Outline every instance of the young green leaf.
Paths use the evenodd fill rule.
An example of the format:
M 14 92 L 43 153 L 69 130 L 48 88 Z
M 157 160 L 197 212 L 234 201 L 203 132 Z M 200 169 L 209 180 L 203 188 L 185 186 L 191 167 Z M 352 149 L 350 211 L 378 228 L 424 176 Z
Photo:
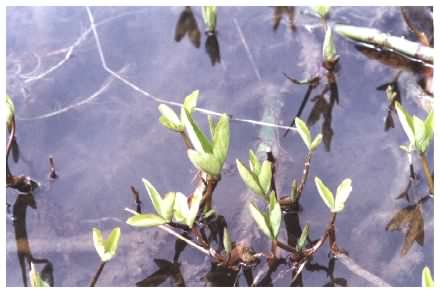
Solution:
M 12 122 L 14 118 L 15 114 L 15 107 L 13 102 L 11 98 L 7 95 L 6 96 L 6 122 L 8 130 L 10 130 Z
M 118 227 L 113 229 L 108 238 L 108 239 L 104 240 L 101 231 L 97 228 L 93 228 L 92 231 L 93 240 L 95 248 L 102 262 L 107 262 L 115 255 L 117 250 L 120 237 L 120 228 Z
M 156 189 L 149 181 L 144 178 L 142 178 L 142 180 L 147 191 L 154 208 L 158 215 L 162 216 L 163 217 L 161 209 L 162 201 L 162 199 L 159 193 Z
M 232 251 L 232 242 L 227 228 L 225 227 L 224 226 L 223 237 L 223 245 L 224 247 L 226 252 L 229 253 Z
M 298 117 L 296 117 L 295 120 L 295 124 L 297 127 L 298 132 L 302 139 L 308 150 L 311 150 L 311 135 L 309 130 L 306 124 Z
M 187 197 L 183 194 L 177 191 L 174 206 L 174 217 L 176 222 L 185 224 L 185 220 L 187 216 L 189 213 L 189 209 L 187 201 L 188 201 Z
M 249 203 L 249 209 L 253 218 L 254 219 L 258 226 L 268 238 L 273 239 L 271 230 L 269 226 L 268 227 L 267 215 L 265 215 L 257 208 L 251 203 Z
M 425 287 L 434 287 L 434 281 L 433 281 L 431 273 L 429 267 L 425 266 L 423 269 L 422 274 L 422 286 Z
M 29 275 L 30 282 L 32 287 L 50 287 L 50 285 L 43 280 L 40 275 L 36 270 L 35 265 L 32 261 L 30 264 L 31 268 Z
M 210 131 L 211 137 L 213 140 L 215 133 L 215 125 L 213 120 L 211 116 L 212 115 L 209 115 L 207 116 L 209 129 Z
M 425 126 L 424 121 L 417 117 L 418 116 L 413 116 L 413 123 L 414 131 L 415 145 L 416 149 L 420 152 L 422 152 L 420 142 L 423 142 L 425 137 Z
M 121 234 L 121 229 L 118 227 L 114 227 L 116 228 L 113 228 L 110 234 L 106 240 L 104 242 L 104 246 L 105 250 L 110 256 L 109 260 L 116 254 L 118 247 Z
M 412 118 L 406 110 L 401 106 L 399 102 L 395 102 L 395 108 L 402 126 L 410 142 L 410 146 L 415 144 L 415 138 L 413 120 Z
M 255 174 L 260 174 L 261 164 L 257 157 L 255 153 L 250 149 L 249 152 L 249 161 L 250 171 L 254 173 Z
M 272 164 L 270 161 L 266 160 L 262 164 L 260 172 L 258 176 L 259 185 L 260 185 L 265 196 L 266 195 L 267 195 L 270 190 L 272 175 Z
M 278 234 L 279 232 L 281 221 L 281 209 L 280 205 L 277 200 L 274 191 L 272 191 L 269 197 L 270 200 L 269 205 L 269 216 L 271 231 L 272 238 L 273 240 L 277 239 Z
M 185 110 L 187 110 L 190 115 L 195 107 L 196 107 L 199 94 L 199 90 L 194 90 L 191 94 L 185 97 L 183 105 Z
M 168 106 L 164 104 L 160 104 L 158 108 L 160 112 L 162 115 L 159 120 L 161 124 L 170 129 L 179 132 L 183 132 L 184 128 L 184 127 L 176 113 Z
M 240 175 L 242 179 L 249 189 L 253 190 L 252 191 L 266 199 L 266 196 L 259 183 L 258 177 L 252 172 L 244 166 L 242 162 L 240 160 L 236 159 L 236 164 Z
M 321 144 L 322 140 L 323 137 L 321 133 L 319 133 L 312 142 L 310 147 L 310 151 L 315 151 L 317 147 Z
M 187 224 L 190 228 L 192 227 L 197 215 L 201 202 L 203 198 L 203 194 L 198 192 L 195 192 L 192 197 L 191 204 L 191 205 L 189 209 L 189 213 L 186 218 L 186 226 Z
M 330 10 L 330 6 L 326 6 L 320 5 L 322 6 L 312 6 L 312 9 L 323 19 L 327 17 Z
M 434 111 L 431 111 L 426 118 L 425 121 L 421 121 L 419 118 L 414 116 L 413 120 L 415 132 L 415 142 L 417 151 L 421 153 L 425 153 L 428 149 L 433 135 Z M 419 130 L 422 126 L 419 124 L 423 123 L 423 129 L 424 130 Z M 423 132 L 423 135 L 420 133 Z M 415 125 L 418 124 L 418 126 Z
M 315 177 L 315 184 L 318 191 L 325 204 L 327 205 L 330 210 L 332 210 L 334 207 L 334 201 L 333 194 L 328 188 L 321 180 L 319 177 Z
M 169 192 L 167 193 L 166 193 L 163 200 L 162 199 L 161 208 L 161 214 L 160 214 L 163 218 L 169 222 L 171 222 L 172 216 L 173 218 L 174 204 L 176 196 L 176 192 Z
M 127 224 L 136 227 L 152 227 L 157 226 L 168 223 L 168 220 L 165 219 L 158 215 L 154 214 L 140 214 L 130 217 L 126 222 Z
M 187 109 L 182 108 L 181 115 L 181 119 L 184 126 L 187 134 L 193 146 L 196 151 L 208 153 L 212 153 L 212 146 L 208 139 L 194 121 L 190 113 Z
M 217 15 L 216 10 L 216 6 L 203 6 L 202 9 L 202 14 L 204 21 L 204 22 L 207 27 L 209 32 L 214 32 L 216 28 L 216 21 Z
M 214 133 L 213 140 L 213 154 L 217 159 L 222 167 L 227 157 L 229 147 L 230 139 L 230 132 L 229 119 L 227 115 L 222 115 L 216 126 Z
M 336 191 L 335 202 L 334 209 L 333 207 L 332 212 L 336 213 L 342 211 L 345 205 L 345 203 L 349 196 L 352 190 L 352 188 L 351 183 L 352 183 L 351 179 L 347 178 L 341 182 Z
M 337 60 L 336 49 L 333 39 L 332 34 L 332 27 L 329 25 L 327 28 L 324 40 L 322 53 L 323 55 L 323 60 L 326 62 L 334 62 Z
M 222 167 L 216 157 L 212 154 L 200 152 L 194 151 L 196 150 L 188 149 L 187 152 L 189 158 L 193 165 L 198 169 L 212 176 L 219 176 L 221 172 Z
M 300 238 L 297 240 L 296 249 L 298 251 L 303 251 L 303 250 L 305 247 L 307 240 L 307 238 L 309 234 L 309 226 L 310 225 L 306 224 L 302 231 Z

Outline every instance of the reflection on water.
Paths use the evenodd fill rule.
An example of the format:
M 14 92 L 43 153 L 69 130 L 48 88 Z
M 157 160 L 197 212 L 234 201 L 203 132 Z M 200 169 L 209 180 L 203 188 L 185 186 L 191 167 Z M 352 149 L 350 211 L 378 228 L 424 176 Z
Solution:
M 433 200 L 423 202 L 422 215 L 395 198 L 407 184 L 409 169 L 407 157 L 398 147 L 407 139 L 383 90 L 390 85 L 400 91 L 399 98 L 410 112 L 425 117 L 423 108 L 419 107 L 418 92 L 427 95 L 432 74 L 425 66 L 409 61 L 392 61 L 391 55 L 359 47 L 339 37 L 334 37 L 340 60 L 340 71 L 320 76 L 319 82 L 302 86 L 290 83 L 282 73 L 299 78 L 313 78 L 319 71 L 323 33 L 319 19 L 312 14 L 309 8 L 219 7 L 216 35 L 201 34 L 202 15 L 199 8 L 181 7 L 118 8 L 95 7 L 97 27 L 108 66 L 115 70 L 126 68 L 120 75 L 152 94 L 179 102 L 194 89 L 200 89 L 200 106 L 237 117 L 258 120 L 270 113 L 277 123 L 288 125 L 294 116 L 304 116 L 313 133 L 323 131 L 325 147 L 316 150 L 298 213 L 286 214 L 280 238 L 291 245 L 295 244 L 305 224 L 310 225 L 310 240 L 315 240 L 325 228 L 328 211 L 321 202 L 311 179 L 318 175 L 330 186 L 336 186 L 343 178 L 352 177 L 353 193 L 344 211 L 337 219 L 338 244 L 362 267 L 394 286 L 419 286 L 421 269 L 426 265 L 433 269 Z M 90 231 L 94 226 L 106 231 L 117 225 L 122 229 L 121 246 L 115 258 L 106 267 L 98 284 L 109 286 L 158 286 L 251 285 L 257 276 L 259 285 L 290 286 L 372 286 L 369 282 L 349 269 L 341 262 L 328 257 L 328 249 L 325 245 L 292 284 L 293 272 L 288 263 L 282 263 L 271 272 L 264 261 L 251 269 L 230 270 L 211 265 L 209 258 L 158 229 L 135 229 L 126 225 L 125 206 L 152 212 L 152 207 L 141 181 L 145 177 L 161 192 L 178 190 L 188 195 L 192 190 L 193 166 L 187 159 L 181 138 L 161 127 L 156 103 L 116 80 L 108 81 L 108 73 L 103 70 L 92 33 L 87 33 L 74 49 L 72 57 L 41 79 L 25 82 L 31 77 L 43 73 L 62 60 L 75 41 L 87 31 L 88 19 L 84 7 L 58 8 L 7 7 L 7 90 L 17 108 L 17 140 L 20 144 L 20 160 L 8 162 L 14 174 L 24 174 L 42 183 L 41 192 L 17 196 L 15 191 L 7 188 L 7 200 L 16 199 L 13 209 L 14 225 L 7 225 L 7 286 L 26 286 L 30 261 L 41 264 L 41 274 L 57 286 L 86 286 L 93 275 L 98 257 L 94 250 Z M 271 245 L 255 227 L 244 204 L 253 198 L 236 174 L 223 176 L 214 194 L 214 205 L 218 214 L 223 216 L 234 241 L 244 240 L 256 251 L 268 251 Z M 377 28 L 395 34 L 408 34 L 408 28 L 399 7 L 334 7 L 330 21 Z M 305 153 L 304 145 L 294 132 L 278 139 L 277 192 L 289 195 L 291 179 L 301 178 Z M 233 122 L 231 126 L 231 147 L 227 164 L 234 166 L 235 158 L 246 159 L 249 148 L 255 149 L 260 139 L 260 126 Z M 203 237 L 216 248 L 223 246 L 220 220 L 210 224 Z M 47 159 L 50 154 L 56 159 L 58 179 L 52 184 L 47 181 Z M 389 233 L 385 228 L 392 230 L 408 222 L 409 215 L 417 220 L 403 240 L 401 233 Z M 34 120 L 22 119 L 53 112 L 78 103 L 76 107 L 50 117 Z M 416 199 L 427 192 L 423 181 L 412 186 Z M 423 177 L 422 167 L 414 161 L 414 177 Z M 196 114 L 196 119 L 207 129 L 206 117 Z M 101 93 L 88 102 L 80 102 L 102 88 Z M 420 241 L 423 230 L 423 246 L 410 244 Z M 198 49 L 204 41 L 206 53 Z M 428 154 L 431 166 L 433 162 L 431 149 Z M 278 136 L 285 130 L 271 130 Z M 404 246 L 405 256 L 399 255 Z M 132 201 L 138 191 L 138 200 Z

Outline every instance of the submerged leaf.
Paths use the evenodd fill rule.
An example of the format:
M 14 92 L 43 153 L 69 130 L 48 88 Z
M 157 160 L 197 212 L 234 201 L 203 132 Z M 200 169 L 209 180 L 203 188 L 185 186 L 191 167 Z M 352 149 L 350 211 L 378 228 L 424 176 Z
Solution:
M 196 20 L 190 7 L 187 6 L 182 12 L 179 17 L 178 22 L 176 25 L 175 36 L 175 41 L 180 42 L 187 33 L 191 42 L 196 48 L 200 48 L 200 40 L 201 36 Z
M 127 221 L 127 224 L 136 227 L 151 227 L 158 226 L 164 224 L 168 222 L 167 220 L 155 214 L 141 214 L 130 217 Z
M 329 189 L 321 180 L 319 177 L 315 177 L 315 184 L 318 191 L 325 204 L 327 205 L 330 210 L 332 210 L 334 207 L 334 199 L 333 194 Z

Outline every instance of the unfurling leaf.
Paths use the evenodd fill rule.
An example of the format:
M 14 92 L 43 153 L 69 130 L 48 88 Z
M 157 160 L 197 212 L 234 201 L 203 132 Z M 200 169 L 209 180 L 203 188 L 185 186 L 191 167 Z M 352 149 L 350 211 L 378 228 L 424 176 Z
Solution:
M 144 227 L 144 228 L 157 226 L 168 223 L 168 221 L 160 216 L 155 214 L 146 214 L 142 213 L 144 214 L 139 214 L 131 217 L 127 220 L 127 224 L 136 227 Z
M 215 128 L 213 139 L 213 153 L 216 158 L 221 166 L 221 168 L 226 160 L 229 148 L 230 138 L 230 132 L 229 119 L 227 115 L 222 115 Z
M 189 158 L 192 163 L 197 169 L 210 175 L 216 177 L 220 175 L 222 167 L 217 159 L 213 154 L 194 151 L 196 150 L 189 149 L 187 152 Z
M 345 203 L 349 196 L 352 190 L 352 188 L 351 183 L 352 183 L 351 179 L 347 178 L 341 182 L 336 191 L 335 201 L 335 205 L 333 210 L 331 211 L 335 213 L 342 211 L 345 205 Z
M 43 280 L 40 275 L 36 270 L 35 265 L 32 261 L 30 264 L 31 268 L 29 275 L 30 282 L 32 287 L 50 287 L 50 285 Z
M 258 226 L 268 238 L 273 239 L 271 230 L 268 224 L 268 222 L 267 215 L 263 214 L 260 210 L 251 203 L 249 205 L 249 209 L 253 218 L 257 224 Z
M 309 226 L 310 225 L 306 224 L 302 231 L 300 238 L 297 240 L 296 249 L 298 251 L 303 251 L 303 250 L 305 247 L 308 235 L 309 235 Z
M 236 164 L 240 175 L 242 179 L 249 189 L 250 189 L 257 194 L 261 196 L 266 200 L 266 197 L 259 183 L 258 177 L 252 172 L 244 166 L 242 162 L 240 160 L 236 159 Z
M 269 212 L 268 210 L 269 216 L 270 224 L 272 239 L 276 241 L 279 232 L 281 221 L 281 208 L 276 198 L 275 192 L 273 191 L 272 191 L 269 197 L 270 202 L 269 203 Z
M 197 105 L 197 102 L 199 94 L 199 90 L 194 90 L 191 94 L 185 97 L 183 105 L 185 110 L 187 110 L 189 114 L 191 114 L 193 110 Z
M 162 125 L 174 131 L 180 132 L 184 132 L 184 127 L 176 113 L 168 106 L 164 104 L 160 104 L 158 108 L 160 112 L 162 115 L 159 120 Z
M 225 226 L 223 233 L 223 245 L 225 249 L 226 252 L 229 253 L 232 251 L 232 242 L 227 228 Z
M 266 196 L 270 190 L 272 177 L 272 165 L 271 161 L 265 160 L 262 165 L 260 171 L 258 175 L 258 179 L 260 187 L 261 187 L 264 194 Z
M 320 178 L 316 177 L 315 178 L 315 184 L 318 191 L 325 204 L 327 205 L 330 210 L 332 210 L 334 207 L 334 201 L 333 194 L 326 185 L 322 182 Z
M 415 145 L 415 137 L 413 121 L 412 117 L 409 114 L 400 104 L 400 103 L 396 101 L 395 104 L 395 108 L 402 126 L 409 140 L 410 144 L 411 145 Z
M 429 267 L 425 266 L 423 269 L 422 274 L 422 286 L 425 287 L 434 287 L 434 281 L 433 281 L 431 273 Z
M 309 151 L 311 148 L 311 135 L 309 130 L 307 126 L 304 122 L 303 120 L 302 120 L 298 117 L 296 117 L 295 120 L 295 124 L 297 127 L 298 132 L 307 148 Z
M 118 248 L 121 232 L 119 227 L 115 227 L 111 232 L 109 236 L 106 240 L 103 239 L 102 232 L 97 228 L 93 228 L 92 232 L 94 245 L 97 252 L 102 262 L 107 262 L 115 255 Z

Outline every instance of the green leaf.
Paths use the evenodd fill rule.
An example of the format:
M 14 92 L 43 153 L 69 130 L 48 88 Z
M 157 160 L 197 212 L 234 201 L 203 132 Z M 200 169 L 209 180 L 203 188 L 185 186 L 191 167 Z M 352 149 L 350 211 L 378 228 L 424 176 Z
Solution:
M 309 226 L 310 225 L 306 224 L 302 231 L 300 238 L 297 240 L 296 249 L 298 251 L 303 251 L 303 250 L 305 247 L 307 240 L 307 238 L 309 234 Z
M 136 215 L 129 218 L 126 223 L 129 225 L 136 227 L 152 227 L 157 226 L 168 223 L 168 221 L 160 216 L 155 214 L 138 214 L 140 215 Z
M 424 134 L 423 138 L 417 139 L 416 137 L 416 146 L 419 152 L 424 153 L 428 150 L 430 143 L 434 133 L 434 113 L 432 110 L 428 115 L 423 123 L 424 123 Z
M 198 192 L 195 192 L 192 197 L 191 203 L 191 207 L 189 209 L 189 213 L 186 218 L 186 223 L 190 228 L 192 227 L 197 215 L 200 205 L 201 202 L 203 198 L 203 194 Z
M 162 199 L 161 208 L 161 214 L 160 214 L 167 222 L 171 222 L 172 216 L 173 218 L 174 204 L 176 196 L 176 192 L 169 192 L 167 193 L 166 193 L 163 200 Z
M 309 130 L 306 124 L 298 117 L 296 117 L 295 120 L 295 124 L 297 127 L 298 132 L 302 139 L 304 143 L 308 149 L 309 151 L 311 148 L 311 135 Z
M 418 116 L 413 116 L 413 121 L 414 133 L 416 150 L 420 152 L 423 152 L 420 147 L 420 142 L 424 142 L 423 141 L 425 137 L 425 126 L 424 121 L 417 117 Z
M 310 147 L 310 151 L 315 151 L 317 147 L 321 144 L 322 140 L 323 137 L 321 133 L 319 133 L 312 142 Z
M 159 193 L 155 188 L 149 181 L 144 178 L 142 178 L 142 180 L 147 191 L 154 208 L 157 214 L 163 217 L 161 209 L 162 201 L 162 199 Z
M 8 130 L 10 130 L 15 114 L 15 107 L 13 102 L 11 98 L 7 95 L 6 96 L 6 122 Z
M 335 213 L 342 211 L 345 205 L 345 203 L 349 196 L 352 190 L 351 182 L 352 184 L 351 178 L 347 178 L 341 182 L 336 191 L 335 201 L 335 205 L 333 210 L 331 211 Z
M 244 166 L 242 162 L 240 160 L 236 159 L 236 164 L 240 175 L 242 179 L 249 189 L 250 189 L 257 194 L 261 196 L 267 201 L 266 196 L 264 192 L 259 183 L 258 177 L 252 172 Z
M 410 142 L 410 146 L 415 144 L 415 136 L 414 131 L 413 120 L 412 118 L 406 110 L 401 106 L 399 102 L 395 102 L 395 108 L 402 126 Z
M 433 281 L 431 273 L 429 267 L 425 266 L 423 269 L 422 274 L 422 286 L 425 287 L 434 287 L 434 281 Z
M 271 227 L 272 239 L 276 241 L 279 232 L 281 221 L 281 208 L 276 198 L 275 193 L 276 192 L 272 191 L 269 197 L 270 200 L 269 205 L 269 218 Z
M 223 237 L 223 245 L 224 247 L 226 252 L 229 253 L 232 251 L 232 242 L 227 228 L 225 227 L 224 226 Z
M 222 167 L 227 157 L 228 152 L 229 148 L 230 138 L 230 130 L 229 119 L 227 115 L 222 115 L 216 126 L 214 133 L 213 142 L 213 153 Z
M 333 40 L 332 33 L 332 27 L 329 25 L 327 28 L 324 40 L 323 46 L 323 50 L 322 52 L 324 61 L 327 62 L 335 62 L 338 57 L 337 58 L 336 52 L 336 48 Z
M 330 210 L 332 210 L 334 207 L 334 201 L 333 194 L 328 188 L 321 180 L 319 177 L 315 177 L 315 184 L 318 191 L 325 204 L 327 205 Z
M 264 195 L 267 195 L 270 190 L 272 175 L 272 164 L 270 161 L 266 160 L 262 164 L 260 172 L 258 176 L 259 185 L 261 186 L 262 190 L 264 193 Z
M 323 19 L 327 17 L 330 10 L 330 6 L 312 6 L 311 8 Z
M 174 206 L 174 217 L 176 221 L 176 222 L 185 224 L 185 220 L 187 216 L 189 213 L 189 209 L 187 201 L 188 201 L 187 197 L 183 194 L 177 191 Z
M 97 228 L 93 228 L 92 231 L 93 240 L 95 248 L 102 262 L 107 262 L 115 255 L 117 250 L 120 237 L 120 228 L 118 227 L 113 229 L 109 236 L 107 240 L 103 240 L 102 232 Z
M 193 110 L 197 105 L 197 102 L 199 94 L 199 90 L 194 90 L 191 94 L 185 97 L 183 105 L 186 110 L 191 114 Z
M 257 157 L 255 153 L 250 149 L 249 152 L 249 159 L 250 171 L 256 174 L 260 174 L 261 164 Z
M 107 239 L 107 240 L 104 241 L 104 246 L 106 253 L 108 253 L 110 256 L 109 260 L 116 254 L 118 247 L 121 234 L 121 230 L 119 227 L 115 227 L 111 232 Z
M 194 121 L 190 113 L 187 109 L 182 108 L 181 115 L 181 119 L 184 126 L 187 134 L 195 150 L 200 151 L 198 152 L 212 153 L 212 146 L 208 139 Z
M 43 280 L 40 276 L 40 275 L 36 270 L 35 265 L 32 261 L 30 264 L 31 268 L 29 275 L 30 282 L 32 287 L 50 287 L 50 285 Z
M 159 119 L 160 123 L 166 127 L 172 130 L 179 132 L 183 132 L 184 128 L 184 127 L 176 113 L 168 106 L 164 104 L 160 104 L 158 108 L 160 112 L 162 115 Z
M 211 115 L 209 115 L 207 116 L 209 129 L 210 131 L 211 137 L 213 140 L 215 133 L 215 126 L 213 121 Z
M 253 218 L 257 224 L 258 226 L 268 238 L 273 239 L 272 237 L 272 233 L 268 225 L 267 216 L 265 215 L 257 208 L 251 203 L 250 202 L 249 207 L 250 211 Z
M 216 20 L 217 16 L 216 11 L 216 6 L 203 6 L 202 9 L 202 14 L 204 21 L 205 25 L 208 27 L 208 31 L 213 32 L 215 31 L 216 25 Z
M 222 166 L 220 164 L 216 157 L 212 154 L 200 152 L 195 151 L 191 149 L 190 149 L 186 151 L 190 160 L 196 168 L 212 176 L 216 176 L 220 175 Z

